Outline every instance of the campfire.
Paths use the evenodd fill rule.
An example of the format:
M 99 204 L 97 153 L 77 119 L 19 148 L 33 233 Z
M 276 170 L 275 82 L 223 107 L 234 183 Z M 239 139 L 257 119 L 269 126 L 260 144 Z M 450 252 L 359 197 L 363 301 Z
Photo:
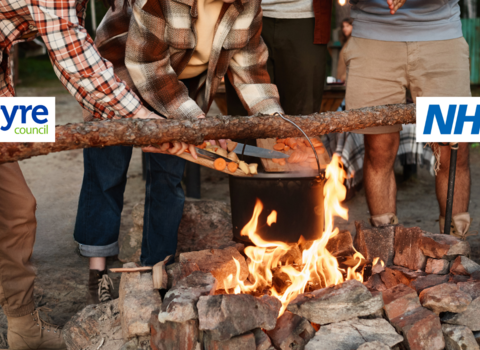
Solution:
M 249 279 L 245 282 L 240 279 L 241 268 L 239 262 L 233 258 L 237 267 L 237 274 L 228 276 L 225 285 L 226 293 L 232 292 L 228 287 L 234 279 L 236 285 L 233 289 L 234 294 L 244 293 L 257 295 L 266 294 L 271 295 L 279 299 L 283 303 L 279 315 L 283 314 L 288 304 L 300 294 L 305 292 L 336 285 L 345 281 L 353 279 L 363 282 L 363 268 L 362 263 L 366 262 L 362 254 L 356 251 L 349 261 L 354 266 L 347 266 L 346 269 L 340 267 L 338 261 L 326 248 L 329 240 L 339 234 L 339 229 L 334 227 L 334 217 L 338 216 L 346 220 L 348 219 L 348 210 L 341 206 L 341 202 L 345 199 L 346 189 L 344 185 L 345 173 L 342 167 L 338 156 L 334 156 L 331 163 L 326 167 L 326 182 L 324 187 L 325 207 L 325 229 L 320 239 L 308 242 L 301 237 L 298 243 L 294 245 L 276 241 L 266 241 L 256 232 L 259 224 L 259 218 L 264 206 L 259 198 L 256 203 L 252 218 L 241 231 L 241 236 L 247 236 L 255 246 L 249 246 L 245 248 L 248 263 Z M 272 227 L 277 221 L 277 213 L 274 209 L 268 216 L 265 224 Z

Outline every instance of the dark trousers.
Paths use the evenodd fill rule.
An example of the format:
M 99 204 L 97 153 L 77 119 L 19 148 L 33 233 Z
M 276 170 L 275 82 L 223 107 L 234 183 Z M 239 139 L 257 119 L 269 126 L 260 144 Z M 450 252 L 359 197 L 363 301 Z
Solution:
M 268 47 L 269 55 L 267 63 L 267 69 L 273 84 L 277 86 L 280 96 L 280 102 L 286 114 L 293 115 L 305 115 L 320 111 L 322 97 L 325 81 L 325 74 L 327 55 L 326 45 L 313 45 L 314 35 L 314 18 L 300 19 L 277 19 L 263 17 L 262 37 Z M 226 81 L 228 111 L 229 115 L 248 115 L 230 82 Z
M 84 150 L 84 177 L 79 202 L 74 234 L 75 239 L 79 244 L 81 254 L 88 257 L 105 257 L 118 254 L 118 240 L 121 216 L 123 206 L 127 172 L 132 154 L 132 147 L 118 146 L 100 148 L 90 148 Z M 141 259 L 143 265 L 150 266 L 162 260 L 167 256 L 176 253 L 178 227 L 183 213 L 184 195 L 181 183 L 186 161 L 178 157 L 164 154 L 145 153 L 146 169 L 146 190 L 144 224 Z

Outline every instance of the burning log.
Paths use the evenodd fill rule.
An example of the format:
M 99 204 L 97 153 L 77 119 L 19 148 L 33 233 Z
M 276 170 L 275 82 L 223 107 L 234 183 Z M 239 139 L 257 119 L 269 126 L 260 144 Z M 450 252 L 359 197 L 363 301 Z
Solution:
M 15 161 L 49 153 L 82 148 L 112 146 L 116 145 L 145 146 L 175 141 L 181 141 L 189 143 L 200 144 L 205 140 L 234 138 L 243 139 L 253 139 L 274 137 L 303 136 L 296 128 L 279 117 L 268 115 L 257 115 L 250 117 L 242 117 L 220 116 L 196 120 L 149 120 L 133 119 L 109 121 L 100 121 L 71 124 L 56 127 L 56 142 L 46 143 L 0 143 L 0 163 Z M 309 135 L 318 135 L 343 132 L 375 126 L 416 123 L 415 104 L 401 104 L 395 105 L 378 106 L 340 112 L 317 113 L 306 116 L 286 116 L 299 126 Z

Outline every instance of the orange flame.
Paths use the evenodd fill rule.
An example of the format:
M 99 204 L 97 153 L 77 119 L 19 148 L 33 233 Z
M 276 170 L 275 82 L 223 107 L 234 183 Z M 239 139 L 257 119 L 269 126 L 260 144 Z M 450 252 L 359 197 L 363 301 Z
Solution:
M 363 282 L 362 273 L 356 271 L 365 259 L 359 252 L 354 253 L 353 260 L 357 263 L 352 267 L 348 267 L 346 272 L 340 268 L 337 260 L 326 248 L 329 239 L 339 233 L 338 228 L 334 228 L 334 217 L 338 216 L 348 220 L 348 210 L 340 205 L 345 198 L 347 189 L 343 185 L 346 174 L 340 165 L 340 160 L 338 156 L 334 156 L 331 163 L 326 167 L 326 182 L 324 186 L 325 214 L 325 229 L 320 239 L 310 242 L 311 246 L 302 251 L 301 263 L 284 265 L 282 261 L 283 256 L 293 247 L 287 243 L 274 241 L 265 241 L 256 232 L 260 215 L 263 210 L 263 203 L 257 199 L 252 218 L 241 231 L 241 235 L 246 236 L 256 245 L 245 248 L 249 273 L 248 281 L 240 281 L 240 263 L 234 258 L 237 269 L 236 277 L 230 275 L 225 282 L 230 283 L 234 277 L 237 284 L 233 291 L 235 294 L 242 293 L 269 293 L 279 299 L 282 303 L 281 316 L 284 312 L 289 302 L 305 291 L 309 284 L 321 288 L 341 283 L 345 280 L 356 279 Z M 274 274 L 281 275 L 284 286 L 279 291 L 273 282 Z M 266 220 L 269 226 L 277 221 L 277 212 L 273 210 Z

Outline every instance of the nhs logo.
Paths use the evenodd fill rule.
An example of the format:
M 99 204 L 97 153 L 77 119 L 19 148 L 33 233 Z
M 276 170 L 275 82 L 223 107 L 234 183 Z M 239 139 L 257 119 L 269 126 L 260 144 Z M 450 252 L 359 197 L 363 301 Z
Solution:
M 0 142 L 55 142 L 55 97 L 0 97 Z
M 418 97 L 416 101 L 416 142 L 480 142 L 480 97 Z

